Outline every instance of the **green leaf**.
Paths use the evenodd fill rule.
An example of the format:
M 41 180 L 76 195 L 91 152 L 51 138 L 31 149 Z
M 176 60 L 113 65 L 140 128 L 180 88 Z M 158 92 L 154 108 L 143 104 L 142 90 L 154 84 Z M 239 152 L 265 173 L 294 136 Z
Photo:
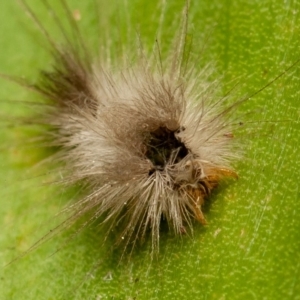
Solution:
M 136 250 L 130 258 L 119 263 L 118 256 L 110 252 L 111 240 L 102 246 L 103 234 L 95 225 L 69 240 L 70 232 L 55 237 L 24 257 L 1 269 L 0 299 L 300 299 L 300 187 L 299 131 L 300 105 L 299 64 L 285 72 L 300 56 L 300 6 L 299 1 L 236 1 L 192 1 L 189 12 L 189 26 L 187 38 L 193 41 L 192 58 L 196 67 L 201 68 L 208 64 L 213 64 L 215 79 L 221 80 L 224 93 L 237 83 L 237 89 L 231 93 L 233 102 L 244 97 L 252 96 L 237 111 L 236 120 L 243 125 L 234 134 L 244 151 L 244 158 L 235 165 L 240 178 L 219 188 L 205 213 L 209 224 L 205 227 L 196 224 L 193 238 L 186 236 L 179 238 L 162 232 L 159 257 L 151 262 L 148 244 Z M 48 170 L 33 168 L 42 155 L 41 150 L 30 148 L 25 139 L 38 133 L 12 126 L 18 116 L 30 115 L 33 108 L 16 101 L 38 99 L 33 93 L 3 79 L 0 86 L 1 147 L 0 156 L 0 212 L 1 218 L 0 255 L 3 266 L 22 253 L 58 223 L 54 216 L 70 199 L 72 192 L 61 191 L 61 186 L 44 184 L 52 178 Z M 73 12 L 77 8 L 82 18 L 78 23 L 90 43 L 100 40 L 120 44 L 120 49 L 114 49 L 116 57 L 124 49 L 134 49 L 138 32 L 145 47 L 150 50 L 158 36 L 163 54 L 169 49 L 180 26 L 185 1 L 154 1 L 137 0 L 129 1 L 99 1 L 101 31 L 96 24 L 94 1 L 68 1 Z M 33 82 L 37 81 L 39 70 L 51 68 L 51 58 L 45 49 L 48 43 L 20 5 L 12 1 L 2 1 L 0 5 L 1 22 L 0 31 L 1 50 L 0 73 L 27 77 Z M 28 3 L 56 39 L 64 40 L 53 17 L 40 1 L 32 0 Z M 51 3 L 62 20 L 64 28 L 69 25 L 59 0 Z

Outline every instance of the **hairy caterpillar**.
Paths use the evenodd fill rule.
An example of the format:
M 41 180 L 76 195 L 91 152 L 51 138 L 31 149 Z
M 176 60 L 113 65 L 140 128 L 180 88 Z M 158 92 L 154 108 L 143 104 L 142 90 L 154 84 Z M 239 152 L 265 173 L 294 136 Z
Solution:
M 176 252 L 172 250 L 172 243 L 179 243 L 174 241 L 164 242 L 164 239 L 162 239 L 162 243 L 165 243 L 165 248 L 162 247 L 162 254 L 164 265 L 159 268 L 159 272 L 156 273 L 152 273 L 152 277 L 146 281 L 145 278 L 139 278 L 138 283 L 135 283 L 139 276 L 135 274 L 140 274 L 140 268 L 143 269 L 143 263 L 139 261 L 143 261 L 136 258 L 132 263 L 133 264 L 133 271 L 130 272 L 125 269 L 122 271 L 120 275 L 116 274 L 118 271 L 114 269 L 112 270 L 110 268 L 113 268 L 113 263 L 106 265 L 102 269 L 99 269 L 100 276 L 97 276 L 98 278 L 109 278 L 109 276 L 106 276 L 110 271 L 112 273 L 112 278 L 114 279 L 119 276 L 123 280 L 123 288 L 122 288 L 121 297 L 118 291 L 113 291 L 119 287 L 117 283 L 114 284 L 114 280 L 111 281 L 111 288 L 103 287 L 103 284 L 94 285 L 93 295 L 98 295 L 99 297 L 105 297 L 106 289 L 108 289 L 107 295 L 115 295 L 116 298 L 134 298 L 139 291 L 139 297 L 147 299 L 154 296 L 155 293 L 158 293 L 158 298 L 163 298 L 159 296 L 159 292 L 161 296 L 168 291 L 168 288 L 161 285 L 159 285 L 159 291 L 158 292 L 154 292 L 154 289 L 145 293 L 145 288 L 147 289 L 147 286 L 149 284 L 149 287 L 153 287 L 155 282 L 159 279 L 163 281 L 170 277 L 164 273 L 173 270 L 173 266 L 170 266 L 170 264 L 175 265 L 178 264 L 180 266 L 180 270 L 183 270 L 189 260 L 187 258 L 197 263 L 201 270 L 193 270 L 190 268 L 188 269 L 191 274 L 184 279 L 181 276 L 180 279 L 187 290 L 189 285 L 188 282 L 188 279 L 194 279 L 189 281 L 195 284 L 197 288 L 192 289 L 195 296 L 197 290 L 205 291 L 204 293 L 213 293 L 215 291 L 211 290 L 210 292 L 208 291 L 210 289 L 204 288 L 205 284 L 200 282 L 195 283 L 195 279 L 202 279 L 206 274 L 208 279 L 210 274 L 205 272 L 205 265 L 210 263 L 210 255 L 217 255 L 218 251 L 216 251 L 216 254 L 210 254 L 209 248 L 213 249 L 219 245 L 219 249 L 222 249 L 222 239 L 225 239 L 227 249 L 234 249 L 232 247 L 237 245 L 234 244 L 234 241 L 237 242 L 236 238 L 234 238 L 234 233 L 239 237 L 238 241 L 241 241 L 241 251 L 239 252 L 240 257 L 249 257 L 249 252 L 251 254 L 251 244 L 259 243 L 260 239 L 256 237 L 255 232 L 257 232 L 256 228 L 260 228 L 260 222 L 265 219 L 262 218 L 265 212 L 268 211 L 269 199 L 272 199 L 273 195 L 278 190 L 276 187 L 278 185 L 279 180 L 282 180 L 281 176 L 286 176 L 285 174 L 284 169 L 287 168 L 291 179 L 296 178 L 298 173 L 296 167 L 287 163 L 287 160 L 284 160 L 287 163 L 287 167 L 284 164 L 276 163 L 275 165 L 278 169 L 274 170 L 268 166 L 275 166 L 270 164 L 270 158 L 275 159 L 267 149 L 274 149 L 274 155 L 280 153 L 278 150 L 276 151 L 276 143 L 274 141 L 280 141 L 278 143 L 282 143 L 283 140 L 285 146 L 281 151 L 288 151 L 290 161 L 294 156 L 297 163 L 296 157 L 293 150 L 288 151 L 289 148 L 287 146 L 291 145 L 286 140 L 288 138 L 288 134 L 283 138 L 280 134 L 285 128 L 293 136 L 297 127 L 290 122 L 285 123 L 278 123 L 276 120 L 297 119 L 297 107 L 296 104 L 297 102 L 292 102 L 295 103 L 295 110 L 292 104 L 289 104 L 286 109 L 288 112 L 278 116 L 276 115 L 279 112 L 276 110 L 277 113 L 268 117 L 270 103 L 266 103 L 265 99 L 272 99 L 272 97 L 267 95 L 263 96 L 263 92 L 261 102 L 259 102 L 255 106 L 249 105 L 250 107 L 257 107 L 261 105 L 263 109 L 259 111 L 266 115 L 256 119 L 256 115 L 252 113 L 249 114 L 248 120 L 252 121 L 254 125 L 250 133 L 247 132 L 247 130 L 241 129 L 242 134 L 245 134 L 245 139 L 253 139 L 254 141 L 259 141 L 256 143 L 261 144 L 260 147 L 257 146 L 257 150 L 254 149 L 252 155 L 253 155 L 251 159 L 251 155 L 247 162 L 245 163 L 243 175 L 244 174 L 244 181 L 242 179 L 239 181 L 239 186 L 242 186 L 239 193 L 238 190 L 235 191 L 233 188 L 232 192 L 228 189 L 229 196 L 232 199 L 227 203 L 226 211 L 224 210 L 222 214 L 225 214 L 226 217 L 229 218 L 228 221 L 224 220 L 218 213 L 215 220 L 209 220 L 210 228 L 206 231 L 206 229 L 200 229 L 198 232 L 205 231 L 205 234 L 201 235 L 196 233 L 196 239 L 193 240 L 202 240 L 202 242 L 186 242 L 185 239 L 181 250 Z M 274 130 L 275 134 L 268 133 L 269 136 L 272 136 L 271 140 L 266 137 L 262 140 L 258 139 L 257 134 L 251 135 L 251 133 L 262 132 L 262 130 L 258 130 L 258 126 L 264 126 L 264 123 L 259 121 L 270 120 L 275 119 L 274 124 L 282 124 L 283 129 L 273 129 L 266 126 L 265 128 L 266 130 Z M 264 76 L 267 76 L 267 78 L 273 78 L 277 73 L 276 71 L 277 69 L 282 72 L 282 67 L 289 65 L 289 61 L 292 61 L 296 59 L 297 53 L 295 53 L 295 58 L 290 53 L 284 53 L 290 55 L 289 58 L 284 61 L 284 66 L 273 70 L 268 63 L 263 67 L 261 67 L 263 75 L 259 78 L 259 81 L 268 82 L 268 80 L 264 80 Z M 231 227 L 231 230 L 226 230 L 228 223 L 243 222 L 243 217 L 241 212 L 247 213 L 246 218 L 246 225 L 244 226 L 244 231 L 236 232 L 235 227 Z M 277 93 L 285 89 L 288 81 L 276 81 L 273 90 L 271 92 Z M 242 95 L 246 91 L 251 94 L 253 90 L 251 89 L 251 85 L 256 86 L 257 90 L 261 85 L 256 85 L 253 83 L 251 78 L 246 82 L 248 85 L 246 90 L 243 90 L 241 92 Z M 51 297 L 49 296 L 52 292 L 48 291 L 47 293 L 34 289 L 39 296 L 38 298 L 44 298 L 46 299 Z M 292 43 L 290 41 L 288 49 L 292 52 L 294 43 L 297 41 L 293 34 L 287 35 L 286 40 L 288 37 L 294 42 Z M 285 94 L 285 97 L 282 96 L 277 96 L 277 101 L 272 102 L 273 105 L 277 105 L 279 107 L 279 103 L 288 98 L 288 94 Z M 272 178 L 272 181 L 268 181 L 264 180 L 264 176 L 267 176 L 263 174 L 274 171 L 277 174 L 268 178 Z M 78 243 L 74 242 L 75 247 L 68 253 L 74 256 L 78 252 Z M 196 16 L 201 7 L 198 8 L 197 5 L 192 6 L 190 14 L 192 16 L 193 15 L 193 9 Z M 259 154 L 261 150 L 258 149 L 265 149 L 266 153 L 270 153 L 261 158 L 255 156 Z M 295 190 L 295 185 L 291 182 L 287 180 L 286 182 L 291 191 Z M 279 62 L 283 60 L 279 53 L 270 63 L 276 63 L 278 58 Z M 248 173 L 248 178 L 252 178 L 259 177 L 260 179 L 256 180 L 255 182 L 247 181 L 247 185 L 245 185 Z M 67 270 L 69 266 L 65 265 L 67 260 L 66 257 L 60 261 Z M 245 58 L 241 59 L 241 56 L 239 60 L 239 66 L 245 67 L 244 60 Z M 65 270 L 63 272 L 58 270 L 56 272 L 62 272 L 60 278 L 65 278 L 67 273 Z M 100 255 L 97 251 L 98 247 L 89 247 L 88 249 L 91 250 L 91 248 L 96 249 L 93 255 Z M 261 74 L 261 73 L 250 69 L 246 71 L 250 73 Z M 102 243 L 96 240 L 97 235 L 93 236 L 93 242 L 90 243 Z M 292 23 L 294 32 L 297 32 L 295 23 L 293 23 L 293 19 L 290 21 Z M 86 264 L 90 255 L 83 255 L 85 260 L 84 264 Z M 219 295 L 223 295 L 225 293 L 225 289 L 219 289 Z M 201 256 L 196 250 L 199 247 L 207 250 L 201 250 Z M 172 290 L 173 295 L 182 295 L 177 293 L 185 293 L 178 291 L 176 292 Z M 130 293 L 126 292 L 126 284 L 130 286 Z M 214 215 L 214 210 L 211 210 L 207 217 Z M 239 210 L 239 213 L 235 213 L 237 208 L 240 208 L 241 205 L 244 209 Z M 26 213 L 30 218 L 32 207 Z M 242 294 L 243 292 L 249 292 L 248 290 L 243 291 L 242 289 L 236 288 Z M 81 257 L 75 258 L 76 266 Z M 168 45 L 161 44 L 160 42 L 159 45 L 160 47 L 168 47 Z M 83 17 L 85 15 L 82 10 L 78 10 Z M 247 108 L 241 110 L 241 115 L 243 115 Z M 241 120 L 237 118 L 237 121 L 242 121 L 247 123 L 247 120 L 244 121 L 244 118 Z M 233 258 L 229 255 L 230 258 L 225 258 L 233 262 Z M 6 197 L 6 189 L 1 193 Z M 59 261 L 59 254 L 55 255 L 56 259 Z M 213 267 L 210 268 L 211 272 L 215 274 Z M 204 12 L 207 6 L 203 4 L 204 7 L 202 8 Z M 253 272 L 250 271 L 247 273 L 249 277 Z M 222 202 L 222 196 L 220 196 L 221 199 L 215 203 Z M 228 239 L 232 238 L 233 242 L 231 244 Z M 214 281 L 211 281 L 209 283 L 210 288 Z M 221 224 L 216 221 L 221 219 L 222 220 Z M 272 226 L 277 226 L 272 221 L 271 224 Z M 55 275 L 50 274 L 50 278 L 53 278 Z M 80 291 L 84 296 L 85 290 Z M 285 196 L 287 192 L 285 189 L 283 189 Z M 251 217 L 253 217 L 253 226 L 251 222 Z M 138 255 L 138 257 L 143 256 L 143 253 Z M 227 74 L 230 74 L 230 66 Z M 35 107 L 34 109 L 39 111 L 40 109 Z M 222 206 L 219 206 L 219 210 L 222 210 Z M 255 251 L 252 257 L 257 255 Z M 239 226 L 236 230 L 243 228 Z M 44 64 L 41 64 L 41 67 L 45 67 Z M 186 296 L 189 299 L 192 295 Z M 203 55 L 205 60 L 205 50 Z M 243 52 L 239 52 L 242 57 Z M 269 160 L 265 156 L 269 155 Z M 267 171 L 262 169 L 263 167 L 267 169 Z M 174 257 L 169 257 L 171 253 Z M 4 180 L 3 184 L 6 185 L 6 182 Z M 268 73 L 271 73 L 272 76 L 269 76 Z M 251 101 L 260 101 L 255 99 Z M 224 237 L 226 231 L 227 237 Z M 262 248 L 268 250 L 268 247 Z M 223 10 L 219 10 L 220 14 Z M 235 100 L 231 100 L 233 104 Z M 296 219 L 292 219 L 294 223 Z M 44 285 L 46 281 L 43 279 Z M 266 45 L 271 45 L 271 42 Z M 227 62 L 223 61 L 224 65 Z M 172 40 L 168 42 L 171 44 Z M 272 144 L 270 147 L 270 140 Z M 73 261 L 73 265 L 75 265 L 75 262 Z M 30 265 L 34 264 L 32 261 Z M 231 276 L 238 276 L 236 274 Z M 151 278 L 152 278 L 152 285 L 151 285 Z M 206 278 L 204 281 L 208 282 Z M 240 75 L 237 73 L 235 76 Z M 132 34 L 134 35 L 134 29 Z M 226 53 L 226 51 L 220 53 Z M 279 158 L 283 157 L 279 155 Z M 252 166 L 249 168 L 249 164 Z M 250 176 L 252 171 L 252 177 Z M 47 196 L 47 200 L 50 198 Z M 248 198 L 243 201 L 244 198 Z M 5 215 L 7 219 L 7 213 Z M 212 237 L 216 237 L 213 240 Z M 139 264 L 136 267 L 135 264 Z M 78 274 L 72 276 L 78 276 Z M 235 95 L 233 97 L 238 97 Z M 22 235 L 24 239 L 24 234 Z M 220 266 L 220 261 L 218 265 Z M 82 272 L 87 272 L 87 270 Z M 145 283 L 145 282 L 150 282 L 150 283 Z M 129 7 L 126 8 L 129 10 Z M 292 8 L 289 9 L 292 11 Z M 192 38 L 195 39 L 195 36 Z M 213 57 L 210 57 L 211 60 Z M 268 142 L 265 142 L 266 139 Z M 262 206 L 262 209 L 259 208 Z M 284 207 L 281 207 L 282 210 Z M 72 245 L 72 242 L 69 243 Z M 147 257 L 147 254 L 144 255 Z M 204 261 L 207 259 L 207 262 Z

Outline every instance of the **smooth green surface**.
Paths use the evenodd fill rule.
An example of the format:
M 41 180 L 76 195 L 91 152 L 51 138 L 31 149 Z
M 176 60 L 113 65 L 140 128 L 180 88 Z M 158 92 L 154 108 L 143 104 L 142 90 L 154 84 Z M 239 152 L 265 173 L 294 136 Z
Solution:
M 181 239 L 163 234 L 161 238 L 161 250 L 159 258 L 151 263 L 147 245 L 134 253 L 130 260 L 119 264 L 116 256 L 108 254 L 109 242 L 103 247 L 101 233 L 93 227 L 67 242 L 67 246 L 54 255 L 49 256 L 62 246 L 68 235 L 58 236 L 9 266 L 1 269 L 0 299 L 242 299 L 300 299 L 300 164 L 299 153 L 300 83 L 299 64 L 274 83 L 240 107 L 237 113 L 237 120 L 245 123 L 235 135 L 245 150 L 245 158 L 236 165 L 240 179 L 218 192 L 206 214 L 209 223 L 208 227 L 195 226 L 194 238 L 185 237 Z M 193 37 L 194 44 L 193 53 L 201 53 L 200 60 L 194 60 L 197 68 L 210 63 L 214 66 L 216 77 L 221 79 L 224 93 L 238 82 L 237 91 L 232 93 L 232 102 L 244 95 L 252 95 L 300 57 L 300 6 L 298 1 L 193 1 L 190 10 L 189 37 Z M 52 218 L 69 200 L 70 194 L 61 193 L 61 186 L 42 184 L 51 181 L 52 175 L 46 170 L 29 169 L 41 156 L 40 150 L 20 147 L 26 143 L 26 132 L 17 128 L 13 130 L 1 122 L 0 181 L 0 257 L 3 265 L 19 255 L 60 221 Z M 75 1 L 68 1 L 73 10 L 79 8 L 82 15 L 80 23 L 87 38 L 93 43 L 96 36 L 107 41 L 106 35 L 122 48 L 133 48 L 131 35 L 139 31 L 145 47 L 151 49 L 157 34 L 161 34 L 161 49 L 167 50 L 179 25 L 178 20 L 185 1 L 167 1 L 163 21 L 161 17 L 162 4 L 158 1 L 135 0 L 126 2 L 114 0 L 100 4 L 100 24 L 104 29 L 97 31 L 93 1 Z M 37 80 L 39 69 L 49 68 L 51 61 L 48 54 L 43 50 L 45 41 L 17 1 L 2 1 L 0 5 L 1 24 L 0 29 L 0 72 Z M 30 109 L 13 100 L 37 100 L 33 94 L 11 83 L 1 80 L 0 91 L 1 100 L 0 115 L 3 120 L 9 115 L 30 114 Z M 30 0 L 30 5 L 54 36 L 62 39 L 52 18 L 39 1 Z M 59 6 L 59 0 L 50 1 L 62 17 L 64 12 Z M 123 51 L 114 48 L 116 54 Z

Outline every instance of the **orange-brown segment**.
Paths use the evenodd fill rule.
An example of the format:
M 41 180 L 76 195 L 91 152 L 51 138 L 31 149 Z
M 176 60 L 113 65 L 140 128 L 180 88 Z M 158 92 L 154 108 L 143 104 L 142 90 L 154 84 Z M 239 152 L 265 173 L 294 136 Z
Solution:
M 198 181 L 197 188 L 191 187 L 187 187 L 186 190 L 189 196 L 192 203 L 194 216 L 201 224 L 206 225 L 207 223 L 203 214 L 202 209 L 201 209 L 204 203 L 205 198 L 209 196 L 212 190 L 217 187 L 220 181 L 224 177 L 231 177 L 236 179 L 239 177 L 235 171 L 225 168 L 216 168 L 210 171 L 211 174 L 204 178 Z

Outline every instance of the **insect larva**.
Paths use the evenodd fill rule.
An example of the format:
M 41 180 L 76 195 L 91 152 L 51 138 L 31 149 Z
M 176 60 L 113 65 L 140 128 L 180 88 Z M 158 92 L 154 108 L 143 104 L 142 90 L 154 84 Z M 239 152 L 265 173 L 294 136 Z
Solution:
M 77 44 L 66 37 L 66 44 L 61 48 L 53 39 L 29 6 L 23 2 L 26 9 L 50 43 L 54 58 L 54 65 L 51 71 L 42 71 L 40 82 L 30 86 L 33 90 L 42 95 L 47 105 L 34 122 L 47 127 L 39 140 L 46 146 L 58 148 L 52 159 L 64 166 L 60 173 L 63 177 L 62 182 L 84 185 L 88 193 L 67 208 L 70 214 L 54 232 L 67 228 L 85 216 L 90 215 L 84 224 L 92 223 L 95 219 L 103 218 L 102 222 L 110 224 L 108 231 L 121 231 L 118 243 L 124 240 L 125 248 L 134 246 L 138 240 L 145 240 L 148 231 L 151 238 L 153 251 L 158 251 L 161 221 L 165 221 L 170 229 L 176 234 L 192 230 L 193 219 L 206 224 L 202 209 L 205 201 L 224 177 L 238 177 L 230 164 L 231 159 L 237 157 L 232 145 L 233 141 L 231 136 L 232 126 L 228 116 L 235 105 L 223 108 L 226 98 L 218 98 L 216 85 L 208 82 L 209 69 L 198 71 L 185 60 L 186 33 L 185 24 L 177 42 L 177 47 L 167 58 L 167 65 L 163 62 L 159 48 L 156 57 L 149 60 L 142 51 L 136 62 L 127 62 L 118 70 L 113 70 L 106 62 L 94 63 L 87 51 L 87 47 L 79 35 Z M 67 36 L 54 11 L 52 11 L 63 34 Z M 45 0 L 45 5 L 51 9 L 49 3 Z M 71 24 L 76 25 L 74 19 Z
M 122 67 L 114 68 L 111 72 L 108 65 L 103 66 L 104 72 L 102 71 L 93 75 L 96 80 L 91 80 L 92 83 L 83 82 L 81 76 L 73 80 L 79 80 L 76 88 L 81 85 L 80 89 L 84 88 L 87 92 L 88 96 L 84 96 L 84 108 L 80 107 L 76 101 L 83 101 L 79 99 L 84 93 L 80 94 L 76 89 L 71 91 L 66 87 L 66 82 L 62 82 L 63 89 L 57 89 L 58 86 L 52 83 L 60 76 L 53 77 L 53 73 L 47 74 L 47 82 L 51 84 L 51 88 L 56 88 L 51 90 L 50 97 L 57 99 L 64 93 L 64 101 L 68 99 L 75 102 L 72 107 L 73 111 L 69 111 L 70 107 L 66 107 L 63 101 L 58 102 L 64 113 L 62 118 L 61 111 L 55 110 L 57 115 L 54 119 L 51 111 L 49 114 L 51 117 L 48 122 L 48 114 L 43 120 L 47 119 L 46 123 L 50 123 L 64 131 L 80 120 L 79 124 L 84 128 L 90 139 L 90 145 L 89 149 L 90 153 L 85 155 L 92 156 L 93 153 L 98 153 L 99 149 L 92 143 L 95 139 L 87 129 L 92 126 L 99 126 L 98 119 L 102 120 L 101 126 L 105 128 L 106 138 L 109 136 L 113 138 L 109 141 L 114 149 L 120 150 L 117 146 L 129 143 L 130 151 L 121 152 L 116 155 L 111 151 L 107 151 L 104 153 L 108 163 L 114 156 L 123 158 L 117 160 L 118 164 L 111 164 L 114 168 L 106 168 L 106 174 L 115 180 L 111 180 L 115 185 L 114 181 L 118 182 L 117 178 L 124 180 L 124 187 L 118 191 L 123 191 L 122 196 L 128 192 L 126 184 L 129 184 L 126 172 L 139 171 L 139 168 L 144 167 L 143 176 L 148 176 L 147 178 L 153 178 L 155 175 L 157 180 L 166 179 L 161 177 L 167 167 L 174 186 L 169 183 L 171 180 L 167 179 L 168 184 L 173 189 L 183 190 L 188 199 L 193 199 L 183 208 L 187 207 L 186 213 L 181 216 L 180 218 L 187 221 L 182 223 L 179 216 L 185 211 L 177 210 L 171 206 L 170 202 L 166 211 L 170 212 L 169 221 L 174 231 L 180 234 L 187 231 L 194 218 L 204 221 L 201 211 L 201 207 L 204 194 L 208 194 L 210 190 L 219 180 L 219 176 L 235 176 L 230 164 L 222 158 L 229 158 L 237 155 L 235 148 L 231 148 L 231 144 L 238 139 L 235 132 L 232 135 L 232 128 L 227 129 L 225 126 L 224 131 L 215 129 L 221 125 L 224 119 L 229 125 L 233 122 L 226 119 L 227 115 L 223 113 L 223 108 L 219 107 L 213 107 L 215 111 L 211 110 L 212 116 L 218 116 L 218 118 L 214 118 L 207 114 L 212 118 L 205 122 L 213 124 L 206 128 L 205 137 L 209 138 L 214 133 L 218 137 L 205 153 L 210 156 L 212 151 L 219 151 L 216 155 L 212 155 L 213 159 L 221 159 L 222 163 L 218 165 L 217 161 L 218 168 L 213 170 L 214 173 L 207 175 L 211 168 L 203 172 L 203 167 L 199 169 L 199 162 L 194 161 L 194 157 L 190 158 L 186 158 L 192 146 L 186 148 L 184 138 L 193 142 L 196 133 L 191 134 L 190 127 L 183 123 L 177 122 L 172 119 L 165 118 L 163 109 L 158 110 L 159 105 L 155 106 L 154 113 L 150 114 L 148 109 L 153 108 L 153 104 L 150 108 L 146 107 L 147 102 L 143 100 L 141 107 L 138 107 L 140 113 L 136 114 L 136 107 L 123 104 L 124 103 L 120 101 L 137 95 L 142 98 L 147 96 L 147 99 L 154 95 L 160 95 L 159 92 L 169 96 L 174 96 L 172 93 L 179 93 L 174 95 L 185 99 L 189 97 L 184 97 L 187 91 L 196 95 L 199 87 L 195 86 L 195 89 L 189 87 L 201 82 L 201 86 L 202 90 L 209 87 L 211 90 L 203 92 L 200 96 L 204 98 L 206 94 L 211 97 L 217 93 L 221 94 L 216 85 L 211 85 L 212 80 L 208 78 L 210 74 L 199 72 L 196 68 L 194 72 L 190 72 L 187 82 L 181 81 L 178 62 L 174 58 L 177 54 L 180 59 L 182 54 L 180 49 L 183 49 L 181 44 L 177 53 L 171 55 L 173 61 L 175 61 L 175 72 L 170 72 L 169 66 L 169 62 L 166 63 L 162 58 L 162 68 L 160 65 L 160 58 L 150 59 L 147 56 L 147 51 L 143 52 L 140 45 L 139 48 L 142 55 L 146 54 L 146 59 L 140 59 L 141 66 L 137 67 L 133 62 L 126 70 L 121 73 Z M 134 217 L 142 214 L 143 212 L 147 215 L 147 210 L 144 208 L 145 202 L 137 215 L 130 213 L 130 207 L 138 207 L 136 202 L 130 206 L 129 200 L 113 198 L 109 198 L 117 200 L 111 209 L 113 213 L 111 216 L 114 217 L 120 211 L 119 216 L 126 216 L 123 211 L 121 213 L 121 207 L 125 206 L 129 206 L 129 218 L 126 222 L 118 224 L 120 228 L 117 231 L 117 236 L 124 237 L 125 244 L 138 241 L 143 237 L 144 229 L 153 233 L 153 248 L 157 249 L 159 233 L 160 211 L 156 214 L 151 215 L 143 222 Z M 65 177 L 64 171 L 62 174 L 63 178 L 68 181 L 75 181 L 85 175 L 90 175 L 93 161 L 84 159 L 81 162 L 76 155 L 82 157 L 87 151 L 79 153 L 74 150 L 77 146 L 77 140 L 66 139 L 70 147 L 69 151 L 56 159 L 56 163 L 60 159 L 64 162 L 71 160 L 71 165 L 73 169 L 74 165 L 79 164 L 78 168 L 75 168 L 71 177 Z M 98 109 L 99 103 L 91 100 L 98 97 L 90 96 L 90 90 L 95 91 L 95 86 L 99 83 L 106 86 L 100 91 L 111 97 L 106 98 L 112 98 L 112 95 L 117 95 L 121 100 L 116 101 L 117 105 L 112 109 L 111 101 L 100 103 L 107 113 L 99 112 Z M 66 67 L 65 63 L 74 68 L 71 72 L 62 74 L 67 75 L 79 74 L 89 78 L 89 72 L 95 72 L 89 70 L 86 75 L 84 72 L 85 64 L 79 73 L 78 64 L 76 67 L 76 57 L 71 56 L 75 54 L 68 49 L 67 56 L 63 55 L 57 58 L 62 60 L 56 65 L 60 68 Z M 147 167 L 144 159 L 142 166 L 138 165 L 131 165 L 132 157 L 148 157 Z M 198 102 L 204 105 L 208 105 L 207 109 L 210 113 L 210 107 L 214 106 L 215 100 L 206 99 Z M 102 186 L 107 194 L 116 193 L 116 189 L 111 189 L 112 182 Z M 138 128 L 144 134 L 145 132 L 149 133 L 141 141 L 137 131 L 132 131 L 132 128 Z M 99 179 L 96 178 L 92 181 L 88 181 L 89 185 L 93 186 L 88 188 L 99 187 Z M 78 206 L 77 215 L 81 215 L 83 211 L 90 207 L 80 206 L 80 202 L 76 202 Z M 199 187 L 199 182 L 194 179 L 199 177 L 204 176 L 207 182 Z M 162 140 L 167 141 L 167 145 L 176 148 L 169 150 L 161 147 Z M 130 219 L 140 233 L 130 231 Z M 161 124 L 157 123 L 156 119 L 159 114 L 163 114 L 163 120 Z M 197 106 L 195 103 L 195 109 L 190 112 L 194 119 L 197 111 Z M 132 90 L 132 86 L 136 89 L 144 93 L 134 94 Z M 163 55 L 160 49 L 156 49 L 154 52 L 158 56 Z M 144 119 L 140 115 L 145 116 L 151 120 L 151 122 L 140 121 Z M 69 81 L 71 76 L 62 76 L 62 79 Z M 49 88 L 43 87 L 43 91 L 49 95 Z M 82 164 L 88 161 L 92 165 L 86 165 L 82 170 Z M 160 40 L 157 47 L 161 48 L 165 47 Z M 103 210 L 99 208 L 98 214 L 103 216 Z M 119 88 L 122 87 L 122 97 L 120 97 Z M 193 216 L 189 219 L 182 216 L 189 216 L 190 213 Z M 236 102 L 229 99 L 229 105 Z M 56 75 L 59 75 L 60 71 L 64 69 L 58 69 Z M 162 77 L 164 79 L 163 84 L 159 84 Z M 143 226 L 147 221 L 151 226 Z M 184 35 L 185 43 L 189 36 Z M 171 168 L 175 165 L 180 171 Z M 61 145 L 60 139 L 59 142 L 52 146 Z M 137 180 L 136 176 L 131 176 L 133 180 Z M 74 91 L 79 95 L 74 98 Z M 195 139 L 195 143 L 199 143 L 199 139 Z M 138 185 L 134 184 L 134 188 L 138 189 Z M 139 155 L 133 155 L 135 150 Z M 205 161 L 210 163 L 210 159 L 205 159 Z M 139 60 L 140 54 L 138 54 L 136 59 Z M 161 104 L 161 102 L 152 102 L 156 104 Z M 197 113 L 203 112 L 200 108 Z M 93 211 L 90 217 L 93 220 Z M 72 115 L 71 121 L 69 123 L 70 115 Z M 94 198 L 82 198 L 89 200 Z M 181 117 L 176 119 L 183 119 L 182 114 Z M 152 97 L 155 101 L 158 98 Z M 118 117 L 121 115 L 125 117 L 122 118 Z M 67 137 L 64 133 L 61 136 Z M 221 144 L 223 147 L 216 147 Z M 93 69 L 98 67 L 93 65 Z M 121 120 L 126 120 L 122 124 Z M 128 155 L 128 159 L 126 161 L 126 155 Z M 182 188 L 182 182 L 184 182 L 184 186 Z M 99 195 L 95 195 L 97 200 Z M 132 197 L 127 197 L 132 201 Z M 86 201 L 81 204 L 86 205 Z M 122 229 L 124 229 L 124 233 L 122 235 Z M 91 205 L 96 203 L 89 202 Z M 168 54 L 164 57 L 170 57 Z M 65 137 L 62 143 L 65 143 Z M 186 117 L 187 121 L 191 120 Z M 235 124 L 240 125 L 237 121 Z M 76 136 L 73 132 L 71 135 Z M 102 158 L 101 163 L 105 160 Z M 142 41 L 141 45 L 145 45 Z M 122 80 L 126 77 L 126 81 Z M 88 85 L 92 84 L 92 88 Z M 182 102 L 178 103 L 182 106 Z M 89 124 L 85 123 L 89 120 Z M 129 188 L 133 189 L 133 185 Z M 111 200 L 107 203 L 111 204 Z M 161 87 L 158 90 L 157 86 Z M 190 121 L 190 124 L 195 124 Z M 80 128 L 81 132 L 84 129 Z M 188 138 L 190 133 L 191 138 Z M 103 152 L 102 147 L 100 152 Z M 178 113 L 176 109 L 173 110 Z M 197 98 L 195 95 L 193 98 Z M 133 238 L 130 238 L 132 234 Z M 192 50 L 190 53 L 193 54 Z M 104 275 L 108 273 L 107 271 Z

